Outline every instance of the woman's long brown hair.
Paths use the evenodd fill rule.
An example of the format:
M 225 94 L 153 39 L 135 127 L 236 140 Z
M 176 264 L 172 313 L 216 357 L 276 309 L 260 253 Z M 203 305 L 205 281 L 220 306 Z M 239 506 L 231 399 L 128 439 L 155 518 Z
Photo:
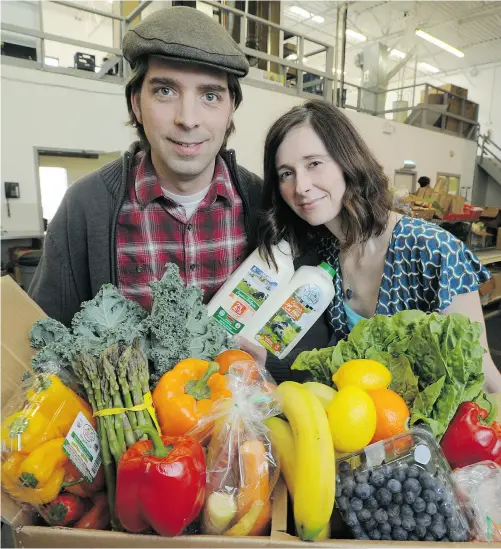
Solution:
M 277 151 L 287 135 L 294 128 L 301 125 L 310 125 L 323 143 L 332 159 L 339 165 L 343 172 L 346 185 L 346 189 L 340 214 L 341 218 L 341 225 L 345 235 L 344 249 L 348 249 L 355 244 L 365 244 L 370 237 L 381 235 L 385 230 L 388 220 L 391 204 L 387 178 L 382 167 L 375 158 L 351 122 L 341 110 L 326 102 L 318 100 L 311 100 L 300 106 L 296 106 L 278 119 L 271 127 L 266 138 L 264 154 L 264 181 L 260 227 L 258 233 L 258 238 L 260 253 L 269 263 L 275 264 L 271 248 L 284 238 L 289 241 L 295 258 L 308 250 L 317 235 L 331 235 L 324 226 L 313 227 L 294 213 L 281 196 L 276 165 Z

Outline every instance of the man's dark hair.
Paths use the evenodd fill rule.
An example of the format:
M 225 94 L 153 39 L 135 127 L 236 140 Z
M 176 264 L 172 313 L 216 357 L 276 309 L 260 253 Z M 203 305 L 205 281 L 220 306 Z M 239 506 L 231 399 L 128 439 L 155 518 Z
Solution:
M 418 182 L 421 188 L 427 187 L 429 186 L 431 181 L 429 177 L 425 176 L 421 176 L 418 180 Z
M 149 150 L 149 144 L 142 124 L 137 119 L 132 107 L 132 97 L 140 92 L 149 67 L 149 57 L 146 55 L 138 59 L 132 70 L 131 76 L 126 85 L 125 92 L 129 117 L 128 123 L 136 129 L 140 141 L 141 147 L 145 150 Z M 239 78 L 235 75 L 231 73 L 226 73 L 228 78 L 228 89 L 231 98 L 234 103 L 234 109 L 236 110 L 243 100 L 243 96 Z M 227 146 L 227 141 L 230 136 L 235 130 L 234 122 L 232 120 L 226 132 L 221 150 L 225 150 Z

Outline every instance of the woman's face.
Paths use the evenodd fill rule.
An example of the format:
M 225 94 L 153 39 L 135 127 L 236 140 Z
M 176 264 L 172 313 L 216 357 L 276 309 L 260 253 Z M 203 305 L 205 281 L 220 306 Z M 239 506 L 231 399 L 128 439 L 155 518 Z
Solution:
M 278 176 L 281 196 L 294 212 L 311 225 L 316 226 L 326 224 L 335 219 L 341 211 L 343 198 L 346 188 L 343 172 L 340 167 L 329 155 L 322 141 L 308 123 L 292 129 L 279 147 L 276 157 L 276 168 Z

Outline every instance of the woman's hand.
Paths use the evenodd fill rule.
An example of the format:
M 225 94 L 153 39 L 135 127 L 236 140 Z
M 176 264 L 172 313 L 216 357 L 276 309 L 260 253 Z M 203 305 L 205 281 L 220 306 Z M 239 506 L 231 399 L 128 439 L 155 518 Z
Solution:
M 241 350 L 248 352 L 254 359 L 258 365 L 264 368 L 266 363 L 267 355 L 267 351 L 262 347 L 258 345 L 252 343 L 247 339 L 240 336 L 235 336 L 235 343 L 239 346 Z

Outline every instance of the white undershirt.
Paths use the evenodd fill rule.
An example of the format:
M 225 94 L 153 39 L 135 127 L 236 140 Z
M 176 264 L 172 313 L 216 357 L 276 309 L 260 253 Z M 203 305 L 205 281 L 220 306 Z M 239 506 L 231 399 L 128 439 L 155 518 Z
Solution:
M 187 196 L 183 195 L 179 195 L 166 190 L 163 187 L 162 189 L 164 196 L 172 200 L 184 208 L 186 215 L 187 220 L 189 220 L 199 205 L 207 195 L 210 188 L 210 184 L 207 188 L 195 194 Z

